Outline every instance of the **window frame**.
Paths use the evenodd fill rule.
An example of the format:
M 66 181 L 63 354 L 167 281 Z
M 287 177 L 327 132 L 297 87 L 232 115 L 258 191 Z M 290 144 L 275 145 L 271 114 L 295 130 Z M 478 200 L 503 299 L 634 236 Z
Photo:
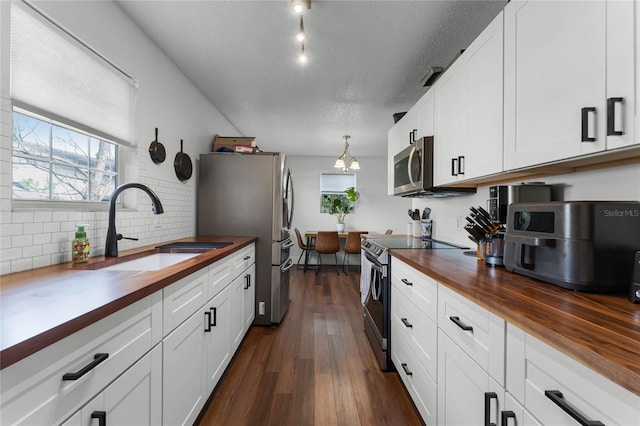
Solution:
M 320 209 L 320 213 L 332 213 L 323 208 L 323 199 L 327 196 L 337 196 L 342 199 L 348 201 L 347 194 L 343 192 L 345 190 L 351 187 L 357 188 L 356 183 L 356 173 L 325 173 L 321 172 L 319 184 L 320 188 L 319 195 Z M 326 187 L 323 187 L 323 176 L 351 176 L 352 182 L 345 187 L 343 191 L 334 190 L 322 190 Z M 351 209 L 348 213 L 351 213 L 355 212 L 355 203 Z
M 35 209 L 58 210 L 70 209 L 84 211 L 106 211 L 109 205 L 109 201 L 92 201 L 45 199 L 24 199 L 14 198 L 13 190 L 14 158 L 29 158 L 14 155 L 13 148 L 13 137 L 12 135 L 11 146 L 11 194 L 12 210 Z M 107 142 L 114 145 L 116 149 L 115 158 L 115 181 L 114 186 L 118 187 L 122 173 L 122 150 L 128 146 L 105 137 L 101 132 L 92 132 L 90 128 L 81 125 L 76 127 L 72 124 L 66 123 L 64 119 L 60 117 L 52 117 L 48 114 L 44 114 L 41 112 L 35 112 L 18 105 L 14 101 L 11 113 L 11 127 L 13 136 L 13 114 L 18 113 L 52 125 L 85 135 L 89 137 Z M 50 157 L 45 161 L 50 165 L 55 164 Z M 49 146 L 51 147 L 52 141 L 50 135 Z M 93 170 L 90 166 L 86 168 L 88 171 Z M 121 206 L 122 202 L 117 202 Z

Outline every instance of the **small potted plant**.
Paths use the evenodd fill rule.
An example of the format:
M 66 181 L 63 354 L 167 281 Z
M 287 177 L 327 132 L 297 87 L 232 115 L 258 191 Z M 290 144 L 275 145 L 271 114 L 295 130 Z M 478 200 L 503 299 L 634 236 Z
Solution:
M 337 232 L 343 232 L 345 227 L 344 220 L 346 215 L 352 212 L 359 195 L 353 186 L 344 191 L 344 194 L 324 194 L 322 197 L 322 212 L 330 213 L 336 216 L 337 220 Z

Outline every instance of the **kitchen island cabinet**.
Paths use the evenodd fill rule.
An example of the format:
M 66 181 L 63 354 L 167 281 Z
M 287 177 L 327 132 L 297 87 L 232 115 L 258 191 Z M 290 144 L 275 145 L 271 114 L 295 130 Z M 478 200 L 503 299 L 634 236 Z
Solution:
M 591 393 L 579 397 L 607 414 L 599 420 L 609 424 L 640 424 L 629 420 L 640 420 L 640 368 L 637 363 L 637 355 L 640 351 L 640 305 L 630 303 L 624 295 L 591 294 L 575 292 L 486 265 L 472 257 L 463 255 L 461 250 L 433 250 L 405 249 L 392 251 L 392 277 L 395 264 L 411 268 L 438 283 L 438 305 L 442 305 L 443 300 L 461 300 L 473 306 L 471 318 L 481 318 L 478 312 L 486 312 L 488 317 L 507 325 L 507 330 L 516 329 L 527 335 L 527 350 L 503 332 L 481 342 L 474 342 L 467 336 L 468 343 L 451 338 L 452 330 L 464 336 L 465 330 L 455 330 L 456 325 L 446 315 L 438 317 L 439 334 L 438 339 L 438 425 L 469 421 L 479 424 L 478 416 L 484 414 L 484 392 L 495 392 L 489 395 L 490 421 L 499 425 L 503 416 L 506 422 L 514 415 L 526 424 L 556 424 L 556 418 L 571 425 L 571 417 L 563 412 L 541 415 L 536 412 L 539 405 L 546 411 L 555 406 L 543 395 L 541 400 L 533 394 L 533 389 L 548 383 L 538 384 L 539 377 L 523 376 L 524 368 L 517 368 L 527 362 L 527 374 L 534 371 L 534 364 L 540 370 L 558 371 L 552 374 L 571 401 L 584 390 Z M 475 389 L 472 403 L 467 399 L 463 411 L 471 411 L 471 406 L 475 407 L 474 420 L 452 416 L 450 422 L 444 418 L 450 411 L 443 405 L 456 395 L 458 389 Z M 598 421 L 598 413 L 577 404 L 578 408 Z M 487 348 L 496 348 L 495 354 L 504 354 L 503 358 L 493 356 Z M 609 412 L 607 407 L 614 407 L 615 413 Z M 541 358 L 538 353 L 544 353 L 546 358 Z M 574 377 L 565 380 L 562 375 Z M 443 327 L 452 329 L 444 332 Z

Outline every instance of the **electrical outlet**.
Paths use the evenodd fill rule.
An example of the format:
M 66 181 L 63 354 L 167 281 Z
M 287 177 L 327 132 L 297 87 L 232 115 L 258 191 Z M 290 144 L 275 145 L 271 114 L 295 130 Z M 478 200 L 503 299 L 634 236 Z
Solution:
M 258 310 L 258 314 L 261 315 L 265 315 L 265 303 L 266 302 L 263 301 L 259 302 Z
M 456 229 L 459 231 L 462 231 L 463 229 L 463 220 L 464 220 L 462 216 L 458 216 L 457 219 L 456 225 Z

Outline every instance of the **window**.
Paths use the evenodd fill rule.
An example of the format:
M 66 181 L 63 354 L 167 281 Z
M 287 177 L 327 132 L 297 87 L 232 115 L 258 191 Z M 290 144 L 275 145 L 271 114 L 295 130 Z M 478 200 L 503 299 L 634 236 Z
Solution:
M 124 71 L 98 52 L 51 19 L 30 2 L 14 1 L 11 5 L 10 70 L 11 96 L 13 105 L 12 172 L 12 198 L 19 201 L 106 202 L 116 186 L 118 173 L 118 149 L 134 146 L 137 82 Z
M 320 176 L 320 213 L 332 213 L 334 212 L 331 206 L 335 205 L 337 198 L 341 201 L 340 205 L 346 205 L 350 206 L 349 212 L 352 212 L 355 207 L 348 199 L 348 198 L 344 191 L 351 187 L 356 188 L 356 174 L 332 174 L 322 173 Z
M 45 200 L 70 201 L 107 202 L 117 183 L 117 159 L 118 145 L 96 137 L 90 134 L 38 116 L 30 115 L 24 111 L 13 110 L 13 136 L 12 140 L 13 164 L 12 195 L 14 200 Z

